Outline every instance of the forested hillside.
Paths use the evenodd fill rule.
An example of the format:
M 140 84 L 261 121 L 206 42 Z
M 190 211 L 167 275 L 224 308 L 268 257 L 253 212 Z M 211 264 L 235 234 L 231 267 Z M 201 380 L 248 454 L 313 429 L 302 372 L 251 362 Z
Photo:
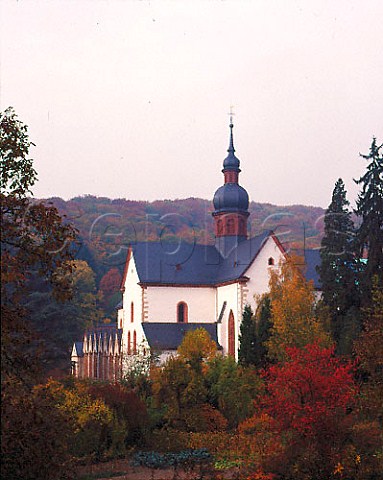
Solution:
M 79 231 L 80 240 L 76 257 L 87 261 L 94 271 L 99 282 L 104 274 L 112 267 L 122 268 L 125 259 L 127 244 L 137 241 L 179 241 L 180 238 L 189 242 L 214 243 L 214 231 L 211 201 L 197 198 L 148 202 L 123 199 L 113 199 L 85 195 L 66 201 L 60 198 L 51 198 L 44 201 L 52 203 Z M 324 208 L 300 205 L 282 206 L 250 202 L 250 235 L 253 236 L 270 229 L 274 231 L 287 250 L 291 248 L 318 248 L 322 237 Z

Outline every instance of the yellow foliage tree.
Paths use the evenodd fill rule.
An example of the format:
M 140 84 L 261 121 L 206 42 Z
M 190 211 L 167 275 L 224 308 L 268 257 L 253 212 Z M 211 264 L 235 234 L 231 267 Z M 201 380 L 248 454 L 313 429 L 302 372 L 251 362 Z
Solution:
M 291 257 L 281 264 L 279 271 L 272 270 L 269 283 L 271 304 L 271 335 L 266 344 L 270 358 L 278 360 L 285 360 L 285 347 L 302 347 L 315 341 L 324 347 L 330 346 L 332 342 L 330 336 L 315 314 L 315 292 L 312 282 L 307 282 L 298 266 L 303 263 L 296 257 Z
M 209 360 L 217 354 L 217 345 L 211 338 L 207 330 L 201 327 L 195 330 L 187 332 L 181 344 L 178 348 L 178 353 L 180 357 L 191 365 L 195 370 L 200 370 L 202 365 L 202 360 Z

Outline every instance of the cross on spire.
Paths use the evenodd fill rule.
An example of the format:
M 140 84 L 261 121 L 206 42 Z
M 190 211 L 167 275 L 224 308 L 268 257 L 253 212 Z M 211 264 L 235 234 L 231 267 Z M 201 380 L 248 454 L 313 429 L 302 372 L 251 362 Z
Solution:
M 234 106 L 232 105 L 230 105 L 230 112 L 228 114 L 230 117 L 230 127 L 233 123 L 233 116 L 236 114 L 233 112 Z

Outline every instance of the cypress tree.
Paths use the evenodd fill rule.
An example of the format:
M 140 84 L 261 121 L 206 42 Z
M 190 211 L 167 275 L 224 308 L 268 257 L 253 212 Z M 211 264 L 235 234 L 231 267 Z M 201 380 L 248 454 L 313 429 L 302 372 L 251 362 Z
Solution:
M 373 138 L 369 154 L 360 156 L 369 162 L 367 166 L 367 172 L 358 180 L 354 180 L 357 184 L 363 186 L 357 200 L 357 207 L 355 213 L 360 217 L 360 224 L 357 234 L 357 246 L 359 258 L 366 257 L 367 263 L 361 272 L 360 283 L 364 300 L 364 303 L 368 303 L 371 295 L 372 283 L 374 276 L 377 276 L 380 286 L 383 285 L 383 156 L 381 152 L 383 144 L 378 146 L 375 137 Z
M 242 317 L 242 321 L 240 327 L 239 342 L 239 346 L 238 355 L 239 363 L 244 366 L 255 365 L 256 363 L 256 324 L 253 317 L 253 313 L 250 305 L 246 305 Z

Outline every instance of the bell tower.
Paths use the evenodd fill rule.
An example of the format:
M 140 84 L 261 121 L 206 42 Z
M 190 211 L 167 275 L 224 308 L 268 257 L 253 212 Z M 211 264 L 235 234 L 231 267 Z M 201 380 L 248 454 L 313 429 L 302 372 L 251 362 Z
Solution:
M 214 209 L 213 216 L 215 223 L 216 248 L 218 249 L 222 256 L 227 257 L 233 248 L 234 248 L 242 241 L 247 239 L 247 219 L 249 215 L 248 209 L 249 203 L 249 198 L 245 189 L 239 185 L 238 181 L 240 170 L 240 161 L 235 155 L 235 151 L 233 137 L 233 131 L 234 125 L 230 116 L 230 139 L 229 143 L 228 154 L 223 163 L 224 184 L 216 191 L 213 199 Z

